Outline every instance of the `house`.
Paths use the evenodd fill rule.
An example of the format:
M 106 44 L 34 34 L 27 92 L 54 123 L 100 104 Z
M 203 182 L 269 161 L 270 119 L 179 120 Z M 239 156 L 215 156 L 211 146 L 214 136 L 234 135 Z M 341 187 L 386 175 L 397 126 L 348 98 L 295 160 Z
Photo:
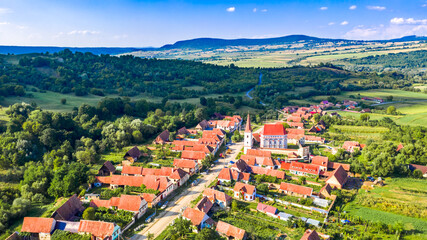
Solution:
M 207 198 L 209 197 L 204 196 L 195 206 L 194 208 L 207 214 L 211 209 L 213 207 L 213 203 Z
M 138 160 L 139 156 L 140 158 L 142 154 L 141 153 L 137 146 L 136 146 L 131 149 L 124 155 L 124 159 L 128 160 L 132 163 Z
M 177 129 L 177 134 L 180 135 L 189 135 L 190 133 L 191 132 L 187 130 L 186 127 L 184 127 L 180 128 L 178 131 Z
M 176 168 L 181 169 L 185 171 L 189 174 L 192 175 L 198 171 L 199 167 L 199 166 L 198 162 L 193 160 L 179 159 L 174 159 L 174 161 L 173 166 Z
M 261 168 L 263 167 L 252 166 L 251 169 L 252 173 L 255 174 L 262 175 L 266 175 L 275 177 L 279 179 L 285 179 L 286 177 L 286 175 L 284 171 L 275 170 L 271 169 Z
M 263 148 L 284 149 L 288 148 L 287 147 L 287 133 L 285 129 L 282 124 L 278 123 L 276 124 L 265 124 L 260 134 L 260 140 L 261 138 L 260 147 Z
M 147 210 L 148 205 L 146 200 L 142 197 L 137 195 L 127 195 L 123 194 L 119 197 L 112 197 L 112 198 L 108 200 L 104 200 L 96 199 L 91 201 L 90 204 L 91 207 L 102 207 L 109 208 L 116 207 L 117 209 L 131 212 L 135 214 L 136 218 L 139 218 L 144 215 Z
M 332 198 L 331 191 L 332 191 L 332 187 L 327 183 L 324 187 L 323 186 L 319 192 L 320 197 L 327 198 Z
M 205 120 L 202 120 L 195 128 L 196 130 L 201 131 L 202 131 L 210 127 L 209 124 L 209 122 Z
M 226 182 L 236 181 L 240 181 L 249 182 L 250 178 L 250 174 L 249 173 L 239 172 L 230 168 L 223 168 L 220 172 L 218 176 L 218 180 L 220 184 L 224 184 Z
M 246 156 L 247 155 L 251 156 L 264 157 L 271 157 L 271 153 L 272 152 L 268 151 L 253 149 L 248 149 Z
M 321 239 L 315 230 L 313 230 L 307 229 L 304 234 L 300 240 L 321 240 Z
M 352 153 L 357 149 L 360 150 L 362 150 L 363 146 L 363 144 L 362 146 L 359 142 L 353 141 L 345 141 L 342 147 L 345 151 Z
M 199 161 L 198 162 L 200 165 L 203 159 L 204 160 L 206 158 L 206 154 L 203 152 L 201 152 L 191 151 L 186 150 L 181 153 L 181 158 L 183 159 Z
M 328 162 L 328 170 L 335 170 L 340 166 L 342 166 L 343 167 L 345 171 L 349 172 L 350 170 L 350 164 L 339 163 L 335 162 Z
M 242 198 L 247 201 L 251 201 L 255 200 L 256 193 L 256 189 L 255 186 L 239 182 L 236 182 L 236 183 L 233 190 L 234 192 L 234 197 L 239 199 Z
M 323 171 L 327 171 L 329 163 L 328 157 L 318 156 L 314 156 L 311 161 L 311 164 L 319 166 L 320 170 Z
M 98 199 L 100 198 L 100 194 L 90 193 L 89 194 L 85 194 L 84 196 L 84 200 L 89 201 L 89 202 L 94 199 Z
M 287 118 L 287 122 L 301 122 L 301 117 L 297 116 L 290 116 Z
M 233 164 L 230 168 L 231 169 L 236 171 L 240 173 L 245 172 L 250 172 L 250 170 L 251 170 L 249 166 L 244 160 L 240 159 L 238 161 Z
M 98 171 L 98 175 L 103 176 L 107 176 L 111 175 L 115 173 L 115 168 L 113 164 L 109 161 L 106 161 L 101 167 Z
M 16 232 L 14 232 L 5 239 L 6 240 L 22 240 L 22 238 L 19 234 L 19 233 L 15 231 Z
M 420 165 L 414 164 L 409 164 L 409 168 L 411 171 L 420 170 L 422 173 L 424 178 L 426 178 L 427 176 L 427 166 Z
M 43 240 L 47 240 L 51 239 L 51 233 L 52 235 L 55 228 L 56 220 L 52 218 L 29 217 L 24 217 L 24 220 L 22 225 L 21 232 L 26 232 L 31 234 L 31 238 Z
M 283 161 L 282 163 L 281 161 L 281 169 L 285 170 L 289 170 L 290 168 L 291 162 L 287 162 Z
M 221 207 L 224 208 L 231 205 L 232 198 L 223 192 L 209 188 L 208 188 L 204 190 L 203 195 L 204 196 L 208 198 L 212 203 L 216 203 L 217 204 Z
M 291 127 L 295 127 L 299 129 L 300 129 L 304 128 L 304 124 L 300 122 L 289 122 L 288 120 L 287 124 Z
M 280 185 L 280 192 L 287 194 L 299 196 L 301 196 L 305 198 L 311 196 L 313 192 L 313 189 L 308 187 L 298 185 L 294 184 L 286 183 L 287 182 L 282 182 Z
M 323 130 L 322 127 L 319 126 L 319 125 L 315 125 L 311 127 L 308 131 L 308 132 L 313 133 L 317 133 L 322 131 Z
M 227 239 L 244 240 L 246 239 L 246 231 L 242 229 L 236 227 L 232 225 L 222 221 L 218 221 L 218 223 L 216 227 L 216 231 L 221 235 L 226 237 Z
M 179 140 L 175 140 L 171 143 L 175 146 L 184 146 L 191 147 L 198 144 L 198 142 L 196 141 L 189 141 L 183 140 L 185 141 Z
M 124 165 L 122 168 L 121 175 L 130 176 L 142 176 L 143 167 L 134 166 L 130 166 Z
M 307 176 L 311 175 L 315 176 L 318 176 L 320 172 L 320 168 L 318 165 L 314 165 L 300 162 L 292 161 L 289 169 L 290 173 L 297 175 Z
M 156 206 L 159 202 L 161 197 L 156 196 L 158 195 L 147 193 L 143 193 L 141 194 L 144 199 L 145 200 L 147 201 L 147 205 L 148 207 L 152 207 Z
M 191 208 L 186 208 L 183 213 L 182 216 L 183 218 L 191 221 L 192 225 L 196 226 L 198 230 L 199 229 L 202 229 L 206 227 L 212 227 L 215 223 L 207 214 L 199 210 Z
M 163 132 L 159 134 L 153 142 L 153 144 L 164 144 L 170 142 L 170 132 L 168 130 L 164 130 Z
M 286 113 L 290 113 L 290 114 L 297 111 L 298 110 L 298 106 L 288 106 L 284 108 L 283 107 L 283 111 Z
M 297 135 L 303 135 L 305 134 L 305 130 L 303 129 L 297 129 L 291 128 L 287 128 L 286 131 L 288 134 Z
M 267 205 L 266 205 L 262 203 L 258 203 L 257 207 L 257 211 L 259 211 L 276 218 L 278 217 L 276 215 L 278 211 L 277 208 Z
M 366 109 L 362 109 L 361 112 L 362 113 L 371 113 L 371 109 L 367 108 Z
M 81 214 L 84 210 L 85 209 L 82 204 L 82 203 L 75 193 L 74 195 L 70 197 L 70 198 L 50 216 L 56 220 L 74 221 L 77 217 L 76 216 Z
M 345 184 L 347 181 L 348 177 L 347 173 L 342 166 L 339 166 L 326 181 L 327 184 L 334 188 L 342 189 Z
M 91 239 L 96 240 L 113 240 L 118 239 L 121 233 L 121 230 L 119 226 L 114 223 L 98 221 L 85 220 L 81 220 L 78 228 L 78 232 L 81 233 L 93 235 Z
M 325 143 L 325 139 L 317 136 L 309 135 L 305 135 L 304 137 L 305 143 Z
M 171 175 L 168 176 L 168 177 L 173 183 L 177 185 L 177 187 L 182 186 L 190 177 L 190 175 L 185 171 L 181 169 L 174 169 Z

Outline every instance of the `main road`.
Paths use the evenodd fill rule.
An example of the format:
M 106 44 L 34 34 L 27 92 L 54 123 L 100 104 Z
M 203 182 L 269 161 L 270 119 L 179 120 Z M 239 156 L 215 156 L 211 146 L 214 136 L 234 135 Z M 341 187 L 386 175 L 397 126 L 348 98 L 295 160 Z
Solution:
M 156 237 L 168 227 L 172 222 L 176 218 L 181 214 L 181 209 L 185 207 L 189 207 L 192 200 L 198 197 L 210 183 L 215 180 L 219 173 L 222 168 L 230 161 L 234 161 L 237 155 L 243 146 L 243 142 L 240 142 L 229 146 L 232 151 L 232 153 L 228 155 L 224 158 L 220 158 L 218 163 L 214 167 L 210 169 L 208 173 L 200 178 L 199 184 L 191 187 L 186 190 L 173 199 L 178 199 L 173 203 L 169 203 L 170 207 L 166 208 L 164 212 L 160 213 L 154 220 L 154 221 L 150 223 L 140 232 L 134 235 L 130 240 L 141 240 L 147 238 L 148 233 L 152 233 Z

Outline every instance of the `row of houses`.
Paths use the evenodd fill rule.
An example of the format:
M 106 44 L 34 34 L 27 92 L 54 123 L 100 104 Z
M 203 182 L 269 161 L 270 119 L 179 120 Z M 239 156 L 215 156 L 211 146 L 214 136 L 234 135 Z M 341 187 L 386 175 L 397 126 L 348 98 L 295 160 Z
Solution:
M 203 120 L 194 128 L 198 131 L 209 130 L 215 129 L 215 128 L 230 132 L 234 132 L 236 130 L 240 129 L 242 124 L 242 118 L 238 115 L 235 115 L 231 116 L 221 116 L 219 120 Z

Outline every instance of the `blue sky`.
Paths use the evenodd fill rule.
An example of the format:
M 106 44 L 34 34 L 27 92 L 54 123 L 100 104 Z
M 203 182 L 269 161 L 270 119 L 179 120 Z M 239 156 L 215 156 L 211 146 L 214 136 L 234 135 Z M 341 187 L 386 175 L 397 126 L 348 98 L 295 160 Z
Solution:
M 266 0 L 262 1 L 224 0 L 173 0 L 167 1 L 91 0 L 0 0 L 0 45 L 57 46 L 110 46 L 133 47 L 160 46 L 180 40 L 202 37 L 233 38 L 250 38 L 275 37 L 293 34 L 303 34 L 319 37 L 357 39 L 384 39 L 395 38 L 407 35 L 427 35 L 427 0 L 379 0 L 367 1 L 331 0 L 327 1 L 317 0 Z

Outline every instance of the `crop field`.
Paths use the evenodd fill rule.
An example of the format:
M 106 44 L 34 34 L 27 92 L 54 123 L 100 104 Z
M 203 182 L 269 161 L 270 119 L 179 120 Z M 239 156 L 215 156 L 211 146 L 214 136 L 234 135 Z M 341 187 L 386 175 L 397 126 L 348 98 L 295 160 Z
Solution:
M 355 200 L 346 206 L 344 210 L 352 214 L 371 221 L 380 221 L 389 224 L 394 224 L 400 221 L 404 224 L 406 230 L 415 230 L 415 236 L 409 236 L 408 239 L 425 239 L 427 236 L 427 219 L 422 217 L 419 218 L 406 216 L 413 213 L 412 209 L 417 209 L 417 211 L 427 211 L 427 185 L 425 184 L 425 180 L 420 179 L 398 178 L 385 178 L 385 186 L 381 187 L 376 187 L 368 192 L 361 190 Z M 366 198 L 380 199 L 388 204 L 387 208 L 383 209 L 379 209 L 376 207 L 363 206 L 357 203 L 359 200 L 368 199 Z M 396 207 L 400 202 L 406 209 L 401 210 Z
M 358 140 L 362 142 L 363 142 L 368 139 L 379 140 L 381 139 L 382 134 L 388 131 L 388 128 L 382 127 L 377 127 L 357 126 L 333 125 L 330 129 L 329 134 L 332 135 L 342 134 L 346 136 L 352 140 Z

